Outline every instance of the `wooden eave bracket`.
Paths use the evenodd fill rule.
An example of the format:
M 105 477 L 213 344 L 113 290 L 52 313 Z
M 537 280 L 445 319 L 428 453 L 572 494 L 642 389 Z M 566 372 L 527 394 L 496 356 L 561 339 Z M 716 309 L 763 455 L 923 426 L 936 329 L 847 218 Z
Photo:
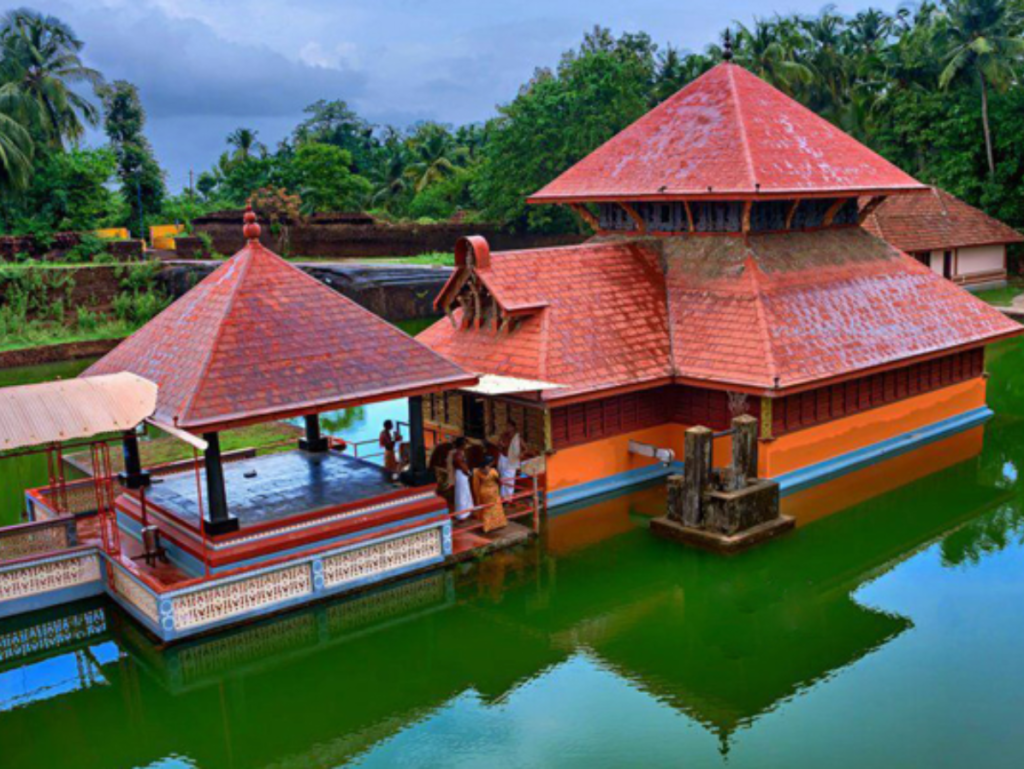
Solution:
M 576 203 L 568 203 L 569 208 L 588 224 L 594 232 L 599 232 L 601 228 L 599 222 L 584 205 Z
M 872 196 L 859 213 L 858 218 L 858 222 L 861 224 L 877 209 L 880 204 L 886 200 L 887 196 L 883 195 Z
M 839 211 L 849 200 L 849 198 L 839 198 L 828 208 L 824 217 L 822 226 L 827 227 L 831 226 L 835 216 Z
M 618 204 L 627 214 L 636 226 L 639 233 L 642 234 L 646 234 L 646 224 L 642 218 L 636 210 L 630 203 L 620 202 Z

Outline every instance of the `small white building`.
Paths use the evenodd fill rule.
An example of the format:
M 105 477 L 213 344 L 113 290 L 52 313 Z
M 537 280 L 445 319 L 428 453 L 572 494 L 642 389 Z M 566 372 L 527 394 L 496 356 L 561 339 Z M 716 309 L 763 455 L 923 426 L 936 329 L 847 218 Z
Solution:
M 1007 278 L 1007 245 L 1024 242 L 1024 237 L 1014 229 L 934 186 L 928 194 L 891 196 L 879 205 L 862 223 L 867 230 L 927 265 L 935 272 L 966 288 L 977 290 L 1004 286 Z

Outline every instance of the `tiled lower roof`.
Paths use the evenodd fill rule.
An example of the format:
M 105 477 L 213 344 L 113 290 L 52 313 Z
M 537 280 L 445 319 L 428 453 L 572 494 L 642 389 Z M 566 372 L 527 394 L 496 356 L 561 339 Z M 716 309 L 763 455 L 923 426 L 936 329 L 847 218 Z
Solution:
M 867 230 L 905 252 L 918 252 L 986 245 L 1024 242 L 1024 236 L 1009 226 L 942 190 L 934 187 L 927 194 L 897 195 L 888 198 L 865 219 L 864 226 Z
M 487 328 L 464 328 L 445 319 L 421 334 L 419 339 L 472 372 L 535 378 L 564 386 L 543 395 L 553 401 L 597 391 L 671 379 L 759 391 L 782 390 L 846 376 L 951 349 L 983 343 L 1024 330 L 996 310 L 858 227 L 825 231 L 738 237 L 694 237 L 634 240 L 599 239 L 574 247 L 491 254 L 491 267 L 480 271 L 481 279 L 499 295 L 514 285 L 516 300 L 547 305 L 510 334 Z

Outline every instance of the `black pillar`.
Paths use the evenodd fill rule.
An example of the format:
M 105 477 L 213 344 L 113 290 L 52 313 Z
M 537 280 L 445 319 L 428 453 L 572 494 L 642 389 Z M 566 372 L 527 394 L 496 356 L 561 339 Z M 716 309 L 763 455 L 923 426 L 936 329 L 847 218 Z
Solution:
M 150 486 L 150 475 L 142 469 L 138 437 L 134 431 L 129 431 L 124 433 L 122 441 L 124 462 L 124 471 L 119 474 L 119 480 L 122 485 L 130 489 L 138 489 Z
M 209 444 L 204 453 L 206 476 L 206 502 L 207 516 L 203 524 L 207 533 L 214 535 L 237 531 L 239 527 L 238 520 L 230 515 L 228 510 L 219 439 L 219 433 L 207 433 L 202 437 Z
M 322 436 L 320 430 L 319 414 L 313 414 L 304 416 L 305 422 L 305 437 L 299 440 L 299 446 L 301 450 L 312 452 L 323 452 L 327 451 L 329 447 L 329 443 L 328 439 Z
M 405 474 L 404 481 L 411 485 L 426 485 L 434 480 L 432 474 L 427 467 L 424 433 L 423 402 L 422 396 L 414 396 L 409 398 L 409 434 L 410 468 Z

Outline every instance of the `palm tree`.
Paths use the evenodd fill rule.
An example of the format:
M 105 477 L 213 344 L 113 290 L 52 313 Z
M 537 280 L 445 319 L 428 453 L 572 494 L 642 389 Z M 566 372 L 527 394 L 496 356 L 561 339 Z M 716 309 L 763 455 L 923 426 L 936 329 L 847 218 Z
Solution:
M 6 14 L 0 27 L 0 52 L 0 97 L 8 106 L 8 113 L 36 131 L 40 139 L 55 148 L 63 148 L 65 138 L 75 143 L 84 133 L 84 123 L 95 126 L 100 118 L 97 108 L 72 88 L 79 84 L 90 84 L 94 90 L 104 82 L 99 72 L 84 65 L 79 55 L 84 45 L 68 25 L 56 18 L 25 9 L 17 9 Z
M 737 58 L 740 64 L 786 93 L 792 96 L 796 86 L 809 84 L 813 78 L 813 74 L 809 68 L 795 59 L 794 48 L 797 41 L 794 36 L 795 30 L 787 31 L 781 23 L 755 19 L 753 29 L 738 23 L 737 42 Z
M 29 183 L 32 167 L 33 144 L 29 132 L 9 115 L 0 112 L 0 194 L 25 189 Z
M 957 79 L 975 79 L 980 90 L 982 121 L 988 167 L 990 179 L 995 173 L 995 163 L 988 109 L 989 86 L 1004 90 L 1013 80 L 1014 66 L 1019 63 L 1024 53 L 1024 41 L 1019 38 L 1022 28 L 1022 17 L 1015 4 L 1002 0 L 944 0 L 942 4 L 944 15 L 943 31 L 947 49 L 945 57 L 947 63 L 939 78 L 939 86 L 945 89 Z
M 258 151 L 262 153 L 266 153 L 266 146 L 257 140 L 258 131 L 248 128 L 240 127 L 227 136 L 227 141 L 228 145 L 234 147 L 233 159 L 244 162 L 250 159 L 254 152 Z
M 466 154 L 465 148 L 456 147 L 451 135 L 443 126 L 431 123 L 427 123 L 419 128 L 416 134 L 409 142 L 413 160 L 408 166 L 407 173 L 414 183 L 414 190 L 418 193 L 434 182 L 446 179 L 453 175 L 463 160 Z

